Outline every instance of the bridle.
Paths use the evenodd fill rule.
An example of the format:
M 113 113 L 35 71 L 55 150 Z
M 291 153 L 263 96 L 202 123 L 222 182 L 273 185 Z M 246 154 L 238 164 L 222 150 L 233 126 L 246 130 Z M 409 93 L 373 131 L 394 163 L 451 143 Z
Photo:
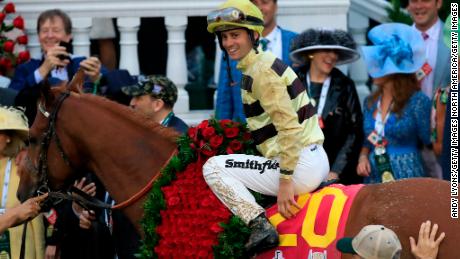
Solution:
M 48 152 L 52 139 L 54 138 L 61 158 L 64 160 L 65 164 L 73 170 L 77 169 L 76 168 L 64 150 L 59 137 L 56 131 L 56 126 L 58 113 L 65 99 L 70 96 L 70 92 L 65 90 L 59 97 L 54 109 L 49 113 L 41 101 L 38 105 L 38 110 L 45 118 L 49 118 L 47 129 L 40 143 L 40 147 L 38 167 L 34 165 L 28 156 L 26 158 L 26 166 L 36 171 L 39 177 L 39 186 L 36 192 L 40 194 L 48 193 L 48 199 L 54 199 L 59 201 L 52 204 L 56 204 L 63 200 L 70 200 L 75 201 L 85 209 L 99 208 L 106 209 L 122 209 L 133 204 L 144 196 L 151 188 L 156 179 L 159 177 L 160 173 L 155 174 L 143 188 L 126 200 L 115 205 L 112 205 L 99 200 L 72 186 L 67 193 L 57 192 L 53 192 L 49 186 L 48 177 L 49 173 L 48 162 Z M 174 154 L 173 153 L 170 158 L 171 159 Z
M 37 191 L 46 192 L 50 192 L 50 189 L 48 185 L 48 176 L 49 172 L 48 165 L 48 151 L 51 141 L 54 137 L 58 151 L 67 166 L 68 165 L 71 169 L 75 169 L 68 156 L 65 152 L 63 148 L 59 137 L 56 132 L 56 128 L 57 116 L 61 106 L 64 101 L 71 93 L 67 91 L 61 94 L 59 98 L 55 107 L 51 113 L 47 112 L 41 101 L 38 105 L 38 110 L 44 117 L 49 118 L 48 124 L 47 131 L 43 134 L 44 136 L 40 144 L 40 149 L 38 165 L 37 172 L 39 176 L 39 187 Z

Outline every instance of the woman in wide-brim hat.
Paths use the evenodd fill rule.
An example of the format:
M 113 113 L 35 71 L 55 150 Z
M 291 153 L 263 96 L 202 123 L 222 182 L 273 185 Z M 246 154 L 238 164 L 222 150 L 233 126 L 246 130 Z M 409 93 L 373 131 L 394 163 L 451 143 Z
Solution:
M 301 67 L 298 70 L 299 78 L 303 81 L 308 93 L 315 103 L 320 125 L 325 136 L 324 147 L 329 159 L 330 167 L 329 179 L 339 178 L 344 183 L 357 183 L 362 182 L 362 178 L 357 176 L 356 168 L 359 152 L 363 141 L 362 122 L 362 113 L 354 82 L 334 66 L 356 61 L 360 56 L 356 49 L 356 44 L 351 36 L 344 30 L 308 29 L 292 40 L 290 58 Z
M 0 178 L 2 198 L 0 201 L 0 214 L 4 214 L 7 210 L 15 210 L 20 203 L 16 196 L 19 183 L 19 176 L 17 172 L 17 164 L 16 157 L 20 151 L 24 148 L 26 140 L 28 136 L 28 125 L 27 118 L 21 110 L 10 107 L 0 107 Z M 43 219 L 40 215 L 28 223 L 25 250 L 25 258 L 44 258 L 44 232 Z M 23 228 L 22 226 L 8 228 L 10 244 L 10 258 L 19 258 Z
M 368 37 L 375 45 L 362 47 L 364 59 L 369 73 L 378 89 L 366 99 L 363 106 L 364 120 L 364 131 L 366 138 L 361 152 L 357 169 L 358 174 L 365 177 L 365 183 L 371 183 L 382 182 L 405 178 L 425 176 L 418 144 L 431 145 L 430 134 L 430 99 L 421 92 L 416 73 L 420 72 L 426 59 L 424 42 L 420 34 L 413 28 L 404 24 L 390 23 L 380 25 L 374 28 L 369 32 Z

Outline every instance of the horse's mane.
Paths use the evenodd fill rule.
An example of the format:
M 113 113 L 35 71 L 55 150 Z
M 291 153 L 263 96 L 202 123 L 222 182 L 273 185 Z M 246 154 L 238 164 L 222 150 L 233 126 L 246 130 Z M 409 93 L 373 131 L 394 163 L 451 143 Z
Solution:
M 136 125 L 137 126 L 142 127 L 150 131 L 158 132 L 159 136 L 167 139 L 172 142 L 176 142 L 179 133 L 171 128 L 164 127 L 160 124 L 135 111 L 129 107 L 115 102 L 104 97 L 94 95 L 84 93 L 86 94 L 72 94 L 72 96 L 80 99 L 78 100 L 101 108 L 122 120 L 124 120 Z

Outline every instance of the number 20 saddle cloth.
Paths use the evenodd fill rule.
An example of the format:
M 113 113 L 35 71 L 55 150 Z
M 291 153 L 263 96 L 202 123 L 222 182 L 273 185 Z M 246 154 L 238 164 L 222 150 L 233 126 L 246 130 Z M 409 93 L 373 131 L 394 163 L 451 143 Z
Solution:
M 301 195 L 295 198 L 301 209 L 294 218 L 288 220 L 281 216 L 278 212 L 277 206 L 270 207 L 267 211 L 267 215 L 270 221 L 276 228 L 280 236 L 280 244 L 278 247 L 265 251 L 257 256 L 257 258 L 268 259 L 297 258 L 320 259 L 330 259 L 341 258 L 341 254 L 336 248 L 336 242 L 344 236 L 345 227 L 349 214 L 351 206 L 356 195 L 364 185 L 354 185 L 346 186 L 338 184 L 334 184 L 313 193 Z

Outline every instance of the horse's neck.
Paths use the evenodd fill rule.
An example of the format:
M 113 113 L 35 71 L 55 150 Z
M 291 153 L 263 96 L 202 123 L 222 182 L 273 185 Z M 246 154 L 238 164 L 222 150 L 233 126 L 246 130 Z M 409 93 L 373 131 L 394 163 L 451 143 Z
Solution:
M 72 104 L 62 108 L 62 116 L 71 118 L 64 127 L 70 137 L 71 141 L 75 142 L 77 157 L 83 156 L 86 161 L 80 161 L 83 165 L 95 173 L 115 200 L 119 202 L 126 200 L 145 186 L 154 174 L 158 173 L 165 160 L 166 156 L 157 151 L 159 147 L 165 148 L 165 152 L 171 152 L 174 148 L 164 140 L 159 139 L 153 140 L 157 135 L 143 125 L 139 125 L 124 117 L 127 114 L 117 114 L 104 107 L 98 106 L 91 103 L 81 102 L 74 99 Z

